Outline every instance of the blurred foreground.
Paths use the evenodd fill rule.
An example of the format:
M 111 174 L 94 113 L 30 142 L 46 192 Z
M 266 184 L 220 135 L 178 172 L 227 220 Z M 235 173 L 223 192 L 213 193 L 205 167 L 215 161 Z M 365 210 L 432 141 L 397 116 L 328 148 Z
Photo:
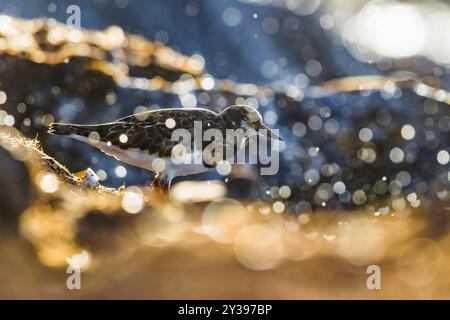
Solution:
M 164 200 L 159 193 L 144 187 L 115 190 L 102 187 L 91 189 L 83 186 L 82 181 L 40 150 L 36 142 L 23 138 L 13 129 L 1 129 L 2 163 L 10 162 L 16 176 L 29 176 L 30 181 L 14 182 L 12 188 L 4 189 L 1 204 L 8 198 L 13 216 L 2 216 L 2 235 L 0 246 L 2 261 L 0 265 L 0 298 L 208 298 L 404 298 L 450 298 L 450 272 L 447 266 L 449 262 L 450 234 L 448 230 L 448 209 L 434 210 L 431 203 L 424 203 L 419 210 L 406 209 L 387 215 L 375 216 L 367 212 L 319 212 L 297 216 L 276 213 L 263 202 L 241 202 L 223 197 L 224 189 L 220 182 L 181 182 L 172 190 L 171 201 Z M 82 290 L 69 291 L 66 287 L 66 258 L 83 251 L 88 252 L 89 260 L 82 274 Z M 382 290 L 368 290 L 366 268 L 374 263 L 382 269 Z M 20 206 L 31 200 L 32 204 L 19 216 Z M 433 209 L 432 217 L 425 213 Z M 14 231 L 17 223 L 20 232 Z

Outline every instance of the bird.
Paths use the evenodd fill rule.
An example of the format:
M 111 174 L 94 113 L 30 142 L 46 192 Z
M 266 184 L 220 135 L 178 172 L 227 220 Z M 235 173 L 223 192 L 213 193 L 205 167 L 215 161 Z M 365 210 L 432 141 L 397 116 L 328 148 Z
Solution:
M 184 159 L 189 158 L 199 160 L 188 164 L 181 161 L 174 164 L 173 157 L 173 150 L 180 146 L 179 141 L 173 139 L 173 135 L 178 128 L 189 134 L 190 138 L 195 136 L 195 129 L 196 123 L 200 124 L 203 132 L 209 129 L 217 129 L 221 134 L 226 135 L 226 129 L 232 129 L 253 130 L 254 135 L 265 135 L 271 139 L 284 140 L 264 124 L 261 114 L 254 108 L 246 105 L 233 105 L 219 113 L 203 108 L 175 108 L 155 109 L 130 115 L 112 122 L 92 125 L 92 124 L 51 123 L 47 131 L 52 134 L 65 136 L 91 145 L 99 149 L 106 154 L 114 157 L 121 162 L 155 172 L 155 177 L 152 183 L 152 187 L 158 187 L 162 190 L 168 191 L 174 178 L 204 172 L 217 166 L 217 162 L 207 162 L 202 158 L 204 149 L 211 141 L 202 141 L 200 146 L 192 139 L 183 145 L 182 152 L 180 157 Z M 227 144 L 223 139 L 220 143 Z

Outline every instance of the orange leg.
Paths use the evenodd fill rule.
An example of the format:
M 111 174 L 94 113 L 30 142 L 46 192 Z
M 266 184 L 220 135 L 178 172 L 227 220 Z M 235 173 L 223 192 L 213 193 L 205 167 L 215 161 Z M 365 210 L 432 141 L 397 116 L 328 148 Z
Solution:
M 151 186 L 154 191 L 158 191 L 164 200 L 167 200 L 167 196 L 169 192 L 170 182 L 170 181 L 166 176 L 162 175 L 159 173 L 157 173 L 154 178 L 154 179 L 151 184 Z
M 159 173 L 156 173 L 156 174 L 151 184 L 152 189 L 158 189 L 156 188 L 160 189 L 162 177 Z

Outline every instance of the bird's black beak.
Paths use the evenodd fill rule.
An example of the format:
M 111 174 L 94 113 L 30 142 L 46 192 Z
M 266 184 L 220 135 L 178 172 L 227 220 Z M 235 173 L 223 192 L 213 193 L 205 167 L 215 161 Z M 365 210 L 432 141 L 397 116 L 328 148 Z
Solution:
M 263 124 L 261 124 L 258 129 L 258 134 L 266 136 L 272 139 L 275 139 L 280 141 L 284 141 L 283 139 L 272 130 L 265 125 Z M 261 130 L 262 129 L 264 130 Z

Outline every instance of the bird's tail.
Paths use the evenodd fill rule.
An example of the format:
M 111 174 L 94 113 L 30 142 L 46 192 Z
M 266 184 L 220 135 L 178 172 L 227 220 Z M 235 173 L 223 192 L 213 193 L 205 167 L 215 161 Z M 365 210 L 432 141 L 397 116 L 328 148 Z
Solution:
M 59 135 L 69 135 L 73 134 L 83 136 L 87 136 L 92 130 L 92 126 L 84 125 L 65 124 L 61 123 L 53 123 L 49 125 L 48 131 L 49 133 Z

